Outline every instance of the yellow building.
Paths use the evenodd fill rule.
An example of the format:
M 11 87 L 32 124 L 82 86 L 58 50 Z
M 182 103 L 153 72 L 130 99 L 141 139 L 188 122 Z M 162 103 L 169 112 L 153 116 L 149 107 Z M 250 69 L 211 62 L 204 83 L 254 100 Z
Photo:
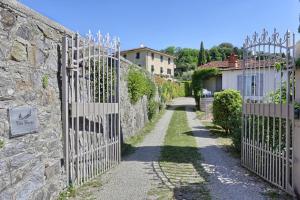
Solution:
M 151 74 L 155 75 L 159 75 L 168 79 L 173 79 L 174 75 L 174 70 L 176 66 L 174 62 L 175 57 L 165 53 L 146 47 L 139 47 L 141 48 L 137 48 L 124 51 L 121 52 L 121 56 L 122 56 L 128 60 L 148 70 Z

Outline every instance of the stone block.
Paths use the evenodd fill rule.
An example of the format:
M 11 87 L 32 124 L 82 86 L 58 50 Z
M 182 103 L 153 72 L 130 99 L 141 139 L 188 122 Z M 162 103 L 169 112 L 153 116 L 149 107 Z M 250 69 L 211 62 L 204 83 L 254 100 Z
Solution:
M 45 165 L 45 175 L 46 179 L 51 179 L 52 177 L 60 175 L 60 161 L 57 160 L 52 162 L 47 162 Z
M 1 10 L 0 14 L 1 18 L 0 21 L 5 29 L 9 29 L 13 27 L 15 25 L 17 17 L 14 13 L 8 10 L 4 9 L 2 10 Z
M 31 32 L 32 27 L 29 26 L 31 25 L 25 24 L 21 25 L 17 30 L 16 35 L 24 39 L 25 40 L 29 41 L 32 40 L 33 36 Z
M 28 163 L 32 162 L 36 157 L 35 155 L 30 153 L 24 152 L 25 153 L 21 153 L 17 155 L 13 156 L 9 158 L 10 162 L 10 170 L 13 170 L 21 168 L 23 166 Z
M 27 50 L 25 45 L 18 41 L 14 41 L 12 47 L 11 53 L 10 54 L 12 59 L 18 62 L 25 61 L 27 60 Z

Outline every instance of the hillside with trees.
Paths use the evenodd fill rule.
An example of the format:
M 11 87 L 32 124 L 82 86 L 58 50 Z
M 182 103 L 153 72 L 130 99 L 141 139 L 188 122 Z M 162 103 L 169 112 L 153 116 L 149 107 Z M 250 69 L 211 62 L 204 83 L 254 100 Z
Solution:
M 235 53 L 241 60 L 243 51 L 241 48 L 237 47 L 230 43 L 226 42 L 220 44 L 209 49 L 205 49 L 204 42 L 200 42 L 200 49 L 185 48 L 170 46 L 160 51 L 168 54 L 176 56 L 175 62 L 176 66 L 176 71 L 175 75 L 177 78 L 181 78 L 185 80 L 190 79 L 190 71 L 196 70 L 197 66 L 205 64 L 212 61 L 219 61 L 226 60 L 231 53 Z

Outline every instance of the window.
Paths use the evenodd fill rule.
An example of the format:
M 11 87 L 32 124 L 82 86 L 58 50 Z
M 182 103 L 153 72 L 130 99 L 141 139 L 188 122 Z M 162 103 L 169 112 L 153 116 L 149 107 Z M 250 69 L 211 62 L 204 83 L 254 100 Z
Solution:
M 167 69 L 167 74 L 170 74 L 171 76 L 171 69 Z
M 140 59 L 140 53 L 138 51 L 136 54 L 136 59 Z
M 168 64 L 171 64 L 171 60 L 172 59 L 168 58 Z
M 249 75 L 245 75 L 244 79 L 243 79 L 243 75 L 238 75 L 238 81 L 237 86 L 239 91 L 243 94 L 243 82 L 244 80 L 244 95 L 247 96 L 263 96 L 263 82 L 264 84 L 263 78 L 263 74 L 251 74 Z
M 164 72 L 163 67 L 160 67 L 160 73 L 163 74 Z
M 154 65 L 151 65 L 151 72 L 154 73 Z
M 125 53 L 123 56 L 126 60 L 127 56 Z
M 151 53 L 151 57 L 153 61 L 155 57 L 154 53 Z
M 163 56 L 160 56 L 160 61 L 163 62 Z

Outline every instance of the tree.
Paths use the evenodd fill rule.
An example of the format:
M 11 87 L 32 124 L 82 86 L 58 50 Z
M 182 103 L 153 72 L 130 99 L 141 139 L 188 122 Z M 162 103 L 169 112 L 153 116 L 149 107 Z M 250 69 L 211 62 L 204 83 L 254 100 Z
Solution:
M 212 61 L 218 61 L 222 60 L 222 55 L 219 51 L 219 48 L 215 47 L 212 47 L 209 51 L 211 58 Z
M 174 55 L 176 54 L 176 50 L 177 50 L 175 46 L 170 46 L 166 48 L 160 51 L 166 53 L 167 53 L 167 54 L 175 56 Z
M 203 65 L 207 62 L 206 57 L 205 49 L 204 48 L 203 41 L 201 41 L 200 49 L 198 57 L 198 66 Z
M 181 68 L 183 72 L 184 71 L 194 70 L 197 66 L 198 59 L 198 55 L 199 51 L 197 49 L 185 48 L 178 48 L 178 50 L 176 53 L 176 58 L 175 60 L 176 68 Z
M 220 46 L 218 47 L 223 48 L 227 48 L 232 49 L 235 47 L 230 43 L 225 42 L 218 45 Z

